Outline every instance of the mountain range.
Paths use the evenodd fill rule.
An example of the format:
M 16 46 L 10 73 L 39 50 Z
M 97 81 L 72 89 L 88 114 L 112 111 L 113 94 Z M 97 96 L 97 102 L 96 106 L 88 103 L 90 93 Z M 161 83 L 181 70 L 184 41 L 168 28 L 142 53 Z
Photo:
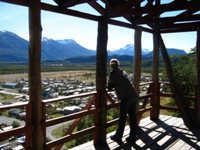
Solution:
M 52 40 L 54 39 L 44 37 L 45 38 L 42 38 L 41 46 L 42 44 L 41 59 L 42 61 L 53 60 L 64 60 L 68 59 L 69 60 L 75 57 L 78 58 L 84 58 L 82 57 L 88 58 L 92 56 L 94 57 L 96 55 L 96 51 L 94 50 L 88 49 L 82 46 L 72 39 L 56 40 Z M 0 62 L 28 62 L 28 50 L 29 42 L 14 33 L 7 31 L 0 31 Z M 122 56 L 120 55 L 125 55 L 134 57 L 134 45 L 132 44 L 128 44 L 124 47 L 113 51 L 108 50 L 108 56 L 117 55 Z M 184 50 L 176 49 L 167 49 L 170 56 L 171 55 L 176 53 L 177 54 L 187 54 Z M 147 56 L 152 57 L 153 53 L 150 50 L 146 49 L 142 49 L 142 55 L 146 55 Z

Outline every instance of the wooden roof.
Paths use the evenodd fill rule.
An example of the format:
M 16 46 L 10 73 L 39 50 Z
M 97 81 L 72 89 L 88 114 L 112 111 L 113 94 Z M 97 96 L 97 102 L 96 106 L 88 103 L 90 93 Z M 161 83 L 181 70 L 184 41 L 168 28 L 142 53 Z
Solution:
M 87 19 L 97 21 L 99 16 L 107 16 L 109 20 L 108 19 L 109 24 L 121 26 L 129 28 L 136 28 L 136 26 L 142 26 L 143 31 L 152 32 L 153 29 L 160 30 L 161 33 L 179 32 L 192 31 L 196 31 L 199 26 L 200 28 L 200 0 L 50 0 L 52 4 L 41 3 L 41 9 L 44 10 L 73 16 Z M 1 1 L 24 6 L 28 6 L 27 0 L 0 0 Z M 91 11 L 79 10 L 75 10 L 74 7 L 80 5 L 86 5 L 90 7 L 97 12 L 91 14 Z M 66 2 L 60 3 L 61 1 L 65 1 Z M 59 7 L 55 2 L 59 4 Z

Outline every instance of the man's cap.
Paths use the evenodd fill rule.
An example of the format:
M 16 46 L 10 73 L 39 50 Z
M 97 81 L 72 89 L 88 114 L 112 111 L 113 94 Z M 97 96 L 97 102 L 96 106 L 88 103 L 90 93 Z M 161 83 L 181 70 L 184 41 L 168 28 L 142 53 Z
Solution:
M 110 60 L 110 65 L 120 66 L 118 65 L 120 64 L 119 61 L 117 59 L 114 58 Z

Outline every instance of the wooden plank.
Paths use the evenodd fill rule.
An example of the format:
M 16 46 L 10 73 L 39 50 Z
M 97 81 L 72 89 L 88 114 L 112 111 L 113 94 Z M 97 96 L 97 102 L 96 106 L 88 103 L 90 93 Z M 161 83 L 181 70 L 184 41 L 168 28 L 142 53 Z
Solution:
M 196 145 L 194 144 L 198 141 L 194 140 L 193 140 L 189 138 L 188 138 L 182 133 L 178 134 L 181 135 L 179 138 L 178 137 L 174 145 L 169 148 L 172 149 L 186 149 L 186 146 L 189 150 L 193 145 Z
M 184 134 L 183 135 L 183 130 L 186 128 L 184 124 L 183 125 L 183 121 L 181 118 L 181 120 L 179 119 L 178 123 L 175 124 L 174 128 L 175 129 L 170 132 L 167 133 L 172 136 L 172 137 L 161 146 L 163 150 L 164 149 L 170 149 L 177 148 L 173 145 L 176 145 L 177 141 L 178 143 L 179 141 Z M 182 146 L 181 141 L 177 147 L 181 147 Z M 185 130 L 185 132 L 189 132 L 187 131 Z
M 167 135 L 165 136 L 160 140 L 156 143 L 159 143 L 157 144 L 161 146 L 165 143 L 170 139 L 173 137 L 171 135 Z
M 83 144 L 70 149 L 68 150 L 79 150 L 83 149 L 94 150 L 95 148 L 93 144 L 93 141 L 88 142 Z
M 159 143 L 161 144 L 161 143 L 163 144 L 159 146 L 161 147 L 159 148 L 166 149 L 172 145 L 175 140 L 174 136 L 178 134 L 179 133 L 173 126 L 172 129 L 171 127 L 169 131 L 168 129 L 165 133 L 166 133 L 166 135 L 164 135 L 168 137 L 168 139 L 169 140 L 165 141 L 166 140 L 165 136 L 164 139 L 160 139 Z M 183 124 L 183 121 L 179 119 L 179 121 L 178 121 L 173 125 L 175 126 L 179 126 Z M 171 135 L 171 138 L 169 138 L 170 137 Z
M 157 124 L 155 122 L 151 121 L 152 123 L 148 125 L 143 126 L 142 129 L 143 131 L 138 134 L 139 136 L 138 135 L 138 140 L 136 142 L 137 146 L 138 146 L 143 149 L 146 149 L 155 142 L 154 138 L 155 139 L 157 140 L 157 136 L 160 135 L 160 132 L 157 132 L 155 129 L 160 126 L 160 124 L 162 125 L 163 124 L 164 126 L 163 121 L 165 122 L 167 121 L 169 122 L 174 120 L 175 118 L 167 116 L 165 118 L 164 116 L 162 122 L 161 120 L 159 121 L 158 119 Z M 165 119 L 167 120 L 164 120 Z
M 152 136 L 152 140 L 151 138 L 150 140 L 145 142 L 146 143 L 144 147 L 142 148 L 146 148 L 145 149 L 149 147 L 151 149 L 155 149 L 160 147 L 161 145 L 158 144 L 158 142 L 159 140 L 161 144 L 162 143 L 164 142 L 161 140 L 166 140 L 165 138 L 166 135 L 167 136 L 169 137 L 166 137 L 166 138 L 170 138 L 169 135 L 167 134 L 170 132 L 174 130 L 173 125 L 177 123 L 178 123 L 180 122 L 176 120 L 178 119 L 174 117 L 171 117 L 171 118 L 163 123 L 158 125 L 158 130 L 156 129 L 151 132 L 156 132 L 158 133 L 153 135 L 155 136 Z
M 195 150 L 200 149 L 200 141 L 198 141 L 191 149 L 191 150 Z
M 192 148 L 197 142 L 198 140 L 196 136 L 183 124 L 184 125 L 181 125 L 179 129 L 179 133 L 174 136 L 176 139 L 177 137 L 177 139 L 174 145 L 171 147 L 169 148 L 175 148 L 179 149 L 177 148 L 184 150 Z M 198 130 L 194 132 L 199 132 L 199 130 Z M 199 133 L 194 133 L 197 134 Z
M 193 147 L 196 143 L 198 141 L 191 139 L 186 138 L 188 139 L 184 140 L 184 144 L 183 145 L 179 150 L 188 150 L 192 148 L 193 148 Z M 192 145 L 191 143 L 192 141 Z

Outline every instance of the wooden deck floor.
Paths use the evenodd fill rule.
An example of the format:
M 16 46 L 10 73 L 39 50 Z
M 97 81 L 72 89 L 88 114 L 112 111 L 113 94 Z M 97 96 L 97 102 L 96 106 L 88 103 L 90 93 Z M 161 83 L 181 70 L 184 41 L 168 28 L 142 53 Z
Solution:
M 147 150 L 145 149 L 153 150 L 158 149 L 162 150 L 166 149 L 171 150 L 190 150 L 188 149 L 195 150 L 200 150 L 200 129 L 193 129 L 192 131 L 187 128 L 184 124 L 182 119 L 174 117 L 161 115 L 159 120 L 155 121 L 150 120 L 149 117 L 142 120 L 141 121 L 139 125 L 139 129 L 138 131 L 136 144 L 133 146 L 128 145 L 125 140 L 128 135 L 129 131 L 128 125 L 125 129 L 124 136 L 123 138 L 124 144 L 119 145 L 115 142 L 110 139 L 110 135 L 114 134 L 115 133 L 111 133 L 107 134 L 107 146 L 97 147 L 95 148 L 92 141 L 73 148 L 69 150 L 135 150 L 133 149 L 140 150 Z

